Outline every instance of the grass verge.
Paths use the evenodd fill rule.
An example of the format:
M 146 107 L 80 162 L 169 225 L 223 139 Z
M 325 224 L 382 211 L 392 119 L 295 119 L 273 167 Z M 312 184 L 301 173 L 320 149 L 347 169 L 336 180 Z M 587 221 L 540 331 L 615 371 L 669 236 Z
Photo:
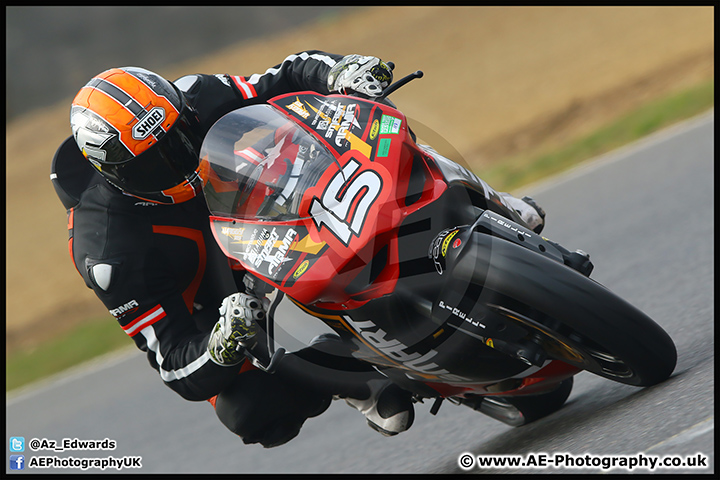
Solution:
M 714 105 L 714 79 L 680 92 L 646 104 L 632 112 L 621 117 L 588 135 L 572 141 L 563 146 L 547 151 L 528 152 L 505 159 L 490 167 L 483 170 L 480 175 L 485 181 L 499 191 L 510 191 L 519 187 L 561 172 L 588 159 L 595 157 L 630 143 L 658 130 L 706 111 Z
M 671 96 L 649 103 L 629 114 L 622 117 L 591 134 L 550 151 L 525 154 L 500 161 L 497 166 L 484 169 L 480 176 L 498 191 L 510 191 L 521 186 L 560 172 L 588 159 L 602 154 L 639 139 L 662 128 L 704 112 L 714 105 L 714 79 Z M 59 372 L 95 357 L 129 345 L 128 337 L 119 329 L 115 321 L 109 318 L 81 325 L 63 335 L 36 347 L 31 350 L 19 351 L 8 356 L 6 364 L 6 392 Z
M 118 326 L 113 317 L 109 317 L 84 323 L 51 340 L 45 342 L 30 349 L 17 351 L 6 357 L 6 393 L 12 390 L 62 371 L 98 356 L 131 345 L 132 341 Z

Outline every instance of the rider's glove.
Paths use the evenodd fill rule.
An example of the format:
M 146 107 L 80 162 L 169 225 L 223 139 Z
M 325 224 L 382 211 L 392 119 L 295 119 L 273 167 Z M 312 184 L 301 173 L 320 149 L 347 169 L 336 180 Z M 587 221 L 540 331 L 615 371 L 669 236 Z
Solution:
M 253 296 L 241 293 L 235 293 L 225 298 L 219 309 L 220 317 L 213 329 L 207 347 L 211 360 L 218 365 L 225 366 L 237 365 L 245 358 L 244 351 L 244 346 L 253 341 L 257 331 L 256 321 L 265 318 L 268 300 L 261 300 Z
M 391 67 L 377 57 L 353 54 L 346 56 L 333 66 L 328 76 L 328 87 L 330 92 L 338 92 L 342 94 L 347 94 L 352 91 L 371 97 L 377 97 L 381 95 L 383 90 L 392 83 L 393 75 Z

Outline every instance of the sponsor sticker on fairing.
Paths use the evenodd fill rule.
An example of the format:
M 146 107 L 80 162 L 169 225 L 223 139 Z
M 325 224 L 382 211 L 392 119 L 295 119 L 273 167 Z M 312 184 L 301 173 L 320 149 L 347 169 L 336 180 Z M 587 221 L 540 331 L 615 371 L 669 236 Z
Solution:
M 379 132 L 380 128 L 379 120 L 375 119 L 372 124 L 371 129 L 369 135 L 370 140 L 374 140 L 377 136 Z
M 287 258 L 288 252 L 291 246 L 294 242 L 297 236 L 297 232 L 291 228 L 285 233 L 284 237 L 277 250 L 268 260 L 268 274 L 272 275 L 276 273 L 284 262 L 292 260 Z
M 388 138 L 382 138 L 379 142 L 376 157 L 381 158 L 388 157 L 391 143 L 391 140 Z
M 380 134 L 395 134 L 399 133 L 401 127 L 402 121 L 401 119 L 387 115 L 383 115 L 381 119 L 380 126 Z
M 241 241 L 244 233 L 245 229 L 244 227 L 233 227 L 221 226 L 221 234 L 225 235 L 231 238 L 236 241 Z
M 303 119 L 307 119 L 310 115 L 310 114 L 306 109 L 302 102 L 296 96 L 297 100 L 296 101 L 286 106 L 287 109 L 292 111 L 303 118 Z
M 309 261 L 305 259 L 300 265 L 293 274 L 293 279 L 297 279 L 308 269 L 309 265 Z

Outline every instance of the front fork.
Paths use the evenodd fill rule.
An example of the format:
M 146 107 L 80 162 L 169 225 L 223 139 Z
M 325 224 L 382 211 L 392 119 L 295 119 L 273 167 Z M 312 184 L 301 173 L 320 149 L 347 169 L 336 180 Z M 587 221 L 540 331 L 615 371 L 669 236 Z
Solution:
M 433 158 L 448 184 L 459 184 L 472 185 L 471 190 L 477 192 L 484 198 L 484 202 L 487 209 L 483 210 L 471 227 L 472 231 L 483 231 L 488 234 L 500 237 L 549 257 L 566 265 L 584 275 L 589 277 L 593 267 L 588 254 L 579 250 L 571 252 L 558 244 L 536 234 L 524 224 L 520 216 L 507 202 L 503 196 L 469 169 L 441 155 L 431 147 L 426 145 L 417 145 Z M 478 203 L 473 204 L 479 207 Z
M 489 210 L 485 210 L 475 221 L 470 230 L 489 234 L 507 240 L 564 264 L 571 268 L 588 277 L 594 268 L 589 255 L 581 250 L 571 252 L 559 244 L 533 232 L 532 230 Z
M 481 339 L 486 345 L 529 366 L 543 367 L 549 359 L 546 349 L 548 342 L 574 360 L 571 349 L 564 347 L 563 343 L 550 336 L 553 340 L 547 340 L 548 335 L 531 320 L 499 303 L 478 302 L 476 296 L 480 292 L 459 285 L 449 284 L 446 288 L 453 301 L 450 303 L 466 314 L 463 318 L 482 320 L 483 327 Z M 438 234 L 431 244 L 429 255 L 438 273 L 442 274 L 451 265 L 456 262 L 463 248 L 471 248 L 467 243 L 486 235 L 500 238 L 563 264 L 588 277 L 593 268 L 588 255 L 580 251 L 571 252 L 560 245 L 535 233 L 530 229 L 490 210 L 483 210 L 472 225 L 448 229 Z M 446 313 L 440 304 L 436 310 Z M 438 318 L 437 322 L 441 323 L 445 320 Z

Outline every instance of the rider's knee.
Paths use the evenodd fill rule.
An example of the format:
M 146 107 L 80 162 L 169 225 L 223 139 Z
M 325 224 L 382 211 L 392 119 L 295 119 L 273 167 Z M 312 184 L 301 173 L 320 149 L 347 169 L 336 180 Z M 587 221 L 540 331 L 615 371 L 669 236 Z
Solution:
M 240 437 L 245 444 L 259 443 L 267 448 L 281 445 L 297 436 L 305 420 L 326 410 L 331 402 L 330 395 L 307 395 L 290 385 L 284 384 L 271 375 L 260 371 L 249 371 L 243 373 L 229 386 L 220 393 L 215 400 L 215 411 L 218 418 L 228 429 Z

